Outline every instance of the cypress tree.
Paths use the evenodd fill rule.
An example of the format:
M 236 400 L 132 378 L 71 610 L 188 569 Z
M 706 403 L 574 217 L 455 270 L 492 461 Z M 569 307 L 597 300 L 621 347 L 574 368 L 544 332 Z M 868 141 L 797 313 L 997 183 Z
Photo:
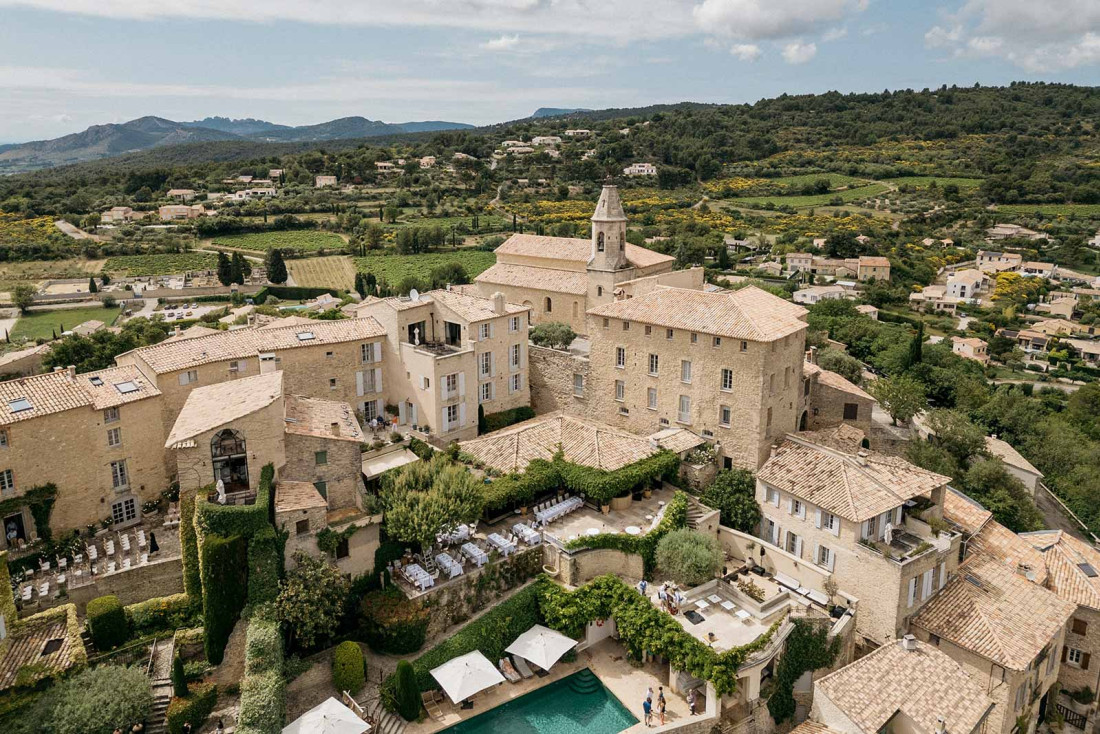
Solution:
M 281 251 L 275 247 L 268 251 L 267 260 L 267 277 L 270 282 L 278 284 L 282 284 L 286 282 L 288 277 L 286 266 Z
M 485 415 L 484 406 L 481 404 L 478 405 L 478 435 L 488 433 L 488 424 Z
M 94 293 L 98 292 L 98 287 L 96 281 L 94 277 L 89 277 L 89 293 Z
M 917 331 L 910 343 L 907 361 L 907 367 L 911 367 L 922 362 L 922 348 L 924 332 L 924 326 L 923 321 L 918 324 Z
M 183 698 L 189 694 L 184 671 L 184 665 L 181 657 L 178 653 L 174 655 L 171 673 L 171 679 L 173 687 L 173 692 L 176 697 Z
M 228 256 L 223 252 L 219 252 L 217 256 L 217 262 L 216 271 L 219 282 L 224 286 L 228 286 L 232 281 L 232 265 Z
M 244 280 L 244 260 L 242 254 L 234 252 L 232 256 L 230 264 L 230 282 L 238 284 L 243 284 Z

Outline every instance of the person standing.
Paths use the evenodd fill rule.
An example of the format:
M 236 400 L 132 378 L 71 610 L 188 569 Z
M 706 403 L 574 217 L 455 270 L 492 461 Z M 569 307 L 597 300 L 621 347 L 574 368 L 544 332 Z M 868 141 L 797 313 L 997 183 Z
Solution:
M 695 689 L 690 689 L 687 696 L 687 703 L 688 701 L 690 715 L 694 716 L 696 713 L 696 696 Z
M 643 702 L 644 722 L 647 727 L 651 726 L 652 714 L 652 704 L 651 700 L 648 696 Z
M 665 717 L 666 713 L 666 701 L 663 692 L 663 686 L 658 689 L 657 709 L 660 722 L 662 726 L 666 723 Z

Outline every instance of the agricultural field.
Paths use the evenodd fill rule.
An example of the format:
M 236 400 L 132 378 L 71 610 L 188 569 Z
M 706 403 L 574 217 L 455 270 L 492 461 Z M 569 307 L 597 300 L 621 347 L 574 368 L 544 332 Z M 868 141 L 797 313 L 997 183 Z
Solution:
M 728 202 L 734 206 L 758 207 L 771 203 L 777 206 L 787 206 L 797 209 L 826 206 L 837 200 L 843 203 L 859 201 L 880 195 L 888 191 L 889 187 L 882 183 L 873 183 L 868 185 L 816 195 L 769 196 L 751 197 L 739 197 Z
M 19 317 L 10 335 L 13 341 L 25 340 L 50 339 L 55 334 L 60 335 L 64 330 L 69 329 L 89 320 L 98 320 L 109 326 L 113 324 L 120 312 L 118 307 L 88 307 L 86 308 L 62 309 L 49 311 L 33 312 Z
M 359 272 L 372 273 L 379 279 L 395 285 L 408 275 L 426 279 L 434 267 L 454 262 L 462 264 L 471 280 L 495 263 L 495 254 L 490 252 L 466 249 L 447 252 L 439 252 L 411 255 L 379 255 L 355 258 L 355 266 Z
M 286 260 L 286 264 L 293 285 L 300 287 L 317 287 L 350 290 L 354 285 L 356 270 L 355 264 L 350 257 L 341 255 Z
M 334 233 L 314 230 L 290 230 L 217 236 L 212 239 L 212 245 L 230 248 L 263 252 L 275 248 L 283 250 L 306 251 L 341 251 L 346 246 L 345 241 L 340 235 Z
M 978 178 L 945 177 L 927 176 L 909 176 L 882 180 L 882 182 L 896 187 L 907 186 L 914 189 L 928 189 L 933 182 L 941 189 L 947 185 L 955 185 L 962 191 L 974 189 L 981 185 L 983 180 Z
M 17 285 L 22 284 L 36 285 L 42 280 L 53 279 L 82 278 L 101 271 L 106 261 L 102 260 L 68 259 L 70 260 L 35 260 L 0 263 L 0 291 L 9 292 Z
M 179 274 L 189 271 L 207 270 L 216 268 L 217 256 L 211 253 L 186 252 L 180 253 L 114 256 L 107 259 L 102 269 L 119 277 L 157 276 Z
M 1068 216 L 1075 216 L 1083 218 L 1100 218 L 1100 204 L 1015 204 L 1009 205 L 1001 204 L 996 207 L 996 212 L 1024 216 L 1036 214 L 1059 217 Z
M 379 224 L 389 231 L 408 227 L 433 227 L 438 226 L 449 232 L 452 227 L 465 226 L 468 230 L 473 230 L 473 215 L 429 217 L 423 216 L 418 208 L 405 208 L 395 223 L 383 222 Z M 506 225 L 510 227 L 511 221 L 495 214 L 482 213 L 478 215 L 478 232 L 485 232 L 501 231 Z M 376 218 L 375 223 L 379 223 Z
M 717 198 L 770 195 L 799 195 L 803 187 L 816 184 L 819 180 L 828 180 L 831 192 L 844 187 L 862 186 L 871 182 L 868 180 L 831 172 L 806 174 L 769 178 L 762 178 L 737 176 L 710 181 L 704 184 L 703 189 L 709 196 Z

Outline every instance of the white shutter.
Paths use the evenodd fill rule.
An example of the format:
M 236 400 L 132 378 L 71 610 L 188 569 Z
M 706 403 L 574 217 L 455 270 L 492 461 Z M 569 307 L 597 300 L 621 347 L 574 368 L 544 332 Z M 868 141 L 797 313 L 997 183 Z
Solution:
M 802 558 L 803 540 L 800 536 L 796 536 L 796 541 L 794 555 L 800 559 Z
M 382 368 L 375 368 L 374 373 L 375 387 L 375 391 L 379 393 L 383 392 L 382 372 Z
M 917 581 L 917 577 L 913 576 L 910 580 L 908 590 L 907 606 L 910 608 L 914 605 L 916 599 Z
M 426 376 L 422 376 L 420 377 L 421 389 L 428 389 L 428 385 L 427 378 Z
M 240 360 L 238 363 L 238 372 L 247 372 L 247 360 Z
M 465 402 L 459 404 L 459 427 L 461 428 L 466 425 L 466 406 Z
M 789 497 L 787 501 L 787 511 L 789 515 L 794 513 L 793 503 L 794 499 Z
M 375 401 L 375 414 L 378 418 L 380 422 L 386 422 L 386 417 L 384 413 L 384 400 L 380 398 Z
M 772 490 L 774 493 L 774 497 L 772 503 L 777 509 L 780 505 L 780 494 L 778 490 Z
M 495 353 L 491 352 L 489 354 L 489 376 L 493 378 L 496 374 L 495 369 Z
M 820 508 L 815 509 L 815 526 L 820 529 L 822 526 L 822 512 Z
M 802 502 L 800 505 L 800 509 L 799 516 L 801 519 L 805 519 L 806 515 L 806 503 Z
M 461 371 L 458 375 L 458 393 L 460 398 L 465 397 L 465 373 Z
M 900 527 L 902 523 L 902 509 L 904 509 L 900 506 L 895 509 L 895 515 L 896 519 L 894 523 L 895 527 Z
M 831 573 L 834 569 L 835 559 L 836 555 L 834 551 L 830 549 L 827 566 L 828 569 Z
M 489 325 L 489 335 L 490 339 L 494 337 L 495 335 L 495 325 L 491 322 Z
M 773 545 L 778 546 L 780 545 L 781 529 L 778 523 L 773 523 L 773 536 L 771 541 Z
M 933 581 L 933 569 L 929 569 L 923 574 L 922 583 L 922 601 L 927 599 L 932 595 Z
M 946 564 L 945 562 L 941 562 L 939 569 L 939 579 L 938 588 L 942 589 L 946 583 L 947 579 Z
M 178 375 L 178 381 L 181 386 L 188 384 L 188 372 L 183 372 Z
M 356 371 L 356 384 L 357 396 L 364 396 L 364 376 L 362 371 Z
M 834 515 L 832 517 L 832 525 L 830 531 L 834 536 L 839 537 L 841 520 L 838 516 Z
M 402 400 L 399 404 L 399 423 L 403 425 L 407 423 L 406 406 L 406 401 Z
M 818 564 L 820 556 L 819 554 L 820 550 L 819 544 L 815 542 L 812 548 L 813 555 L 811 560 L 815 565 Z

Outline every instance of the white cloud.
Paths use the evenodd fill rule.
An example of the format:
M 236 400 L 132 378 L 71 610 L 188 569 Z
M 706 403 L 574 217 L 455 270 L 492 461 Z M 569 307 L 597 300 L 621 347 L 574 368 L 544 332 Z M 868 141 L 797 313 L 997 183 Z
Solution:
M 809 61 L 817 54 L 817 48 L 816 44 L 812 42 L 806 43 L 800 40 L 797 40 L 785 45 L 782 52 L 783 57 L 789 64 L 801 64 Z
M 518 35 L 503 35 L 480 44 L 481 49 L 498 51 L 499 50 L 511 50 L 519 45 L 519 36 Z
M 844 26 L 828 29 L 823 35 L 821 40 L 828 42 L 834 41 L 842 39 L 848 35 L 848 29 Z
M 705 32 L 745 39 L 779 39 L 817 32 L 865 9 L 868 0 L 704 0 L 692 10 L 697 25 Z
M 737 44 L 730 48 L 730 53 L 741 60 L 750 62 L 755 61 L 762 55 L 762 51 L 758 45 L 754 44 Z
M 1095 0 L 964 0 L 955 12 L 945 14 L 943 21 L 925 33 L 926 46 L 948 50 L 954 56 L 964 58 L 1002 58 L 1030 72 L 1047 72 L 1100 63 L 1100 3 Z

